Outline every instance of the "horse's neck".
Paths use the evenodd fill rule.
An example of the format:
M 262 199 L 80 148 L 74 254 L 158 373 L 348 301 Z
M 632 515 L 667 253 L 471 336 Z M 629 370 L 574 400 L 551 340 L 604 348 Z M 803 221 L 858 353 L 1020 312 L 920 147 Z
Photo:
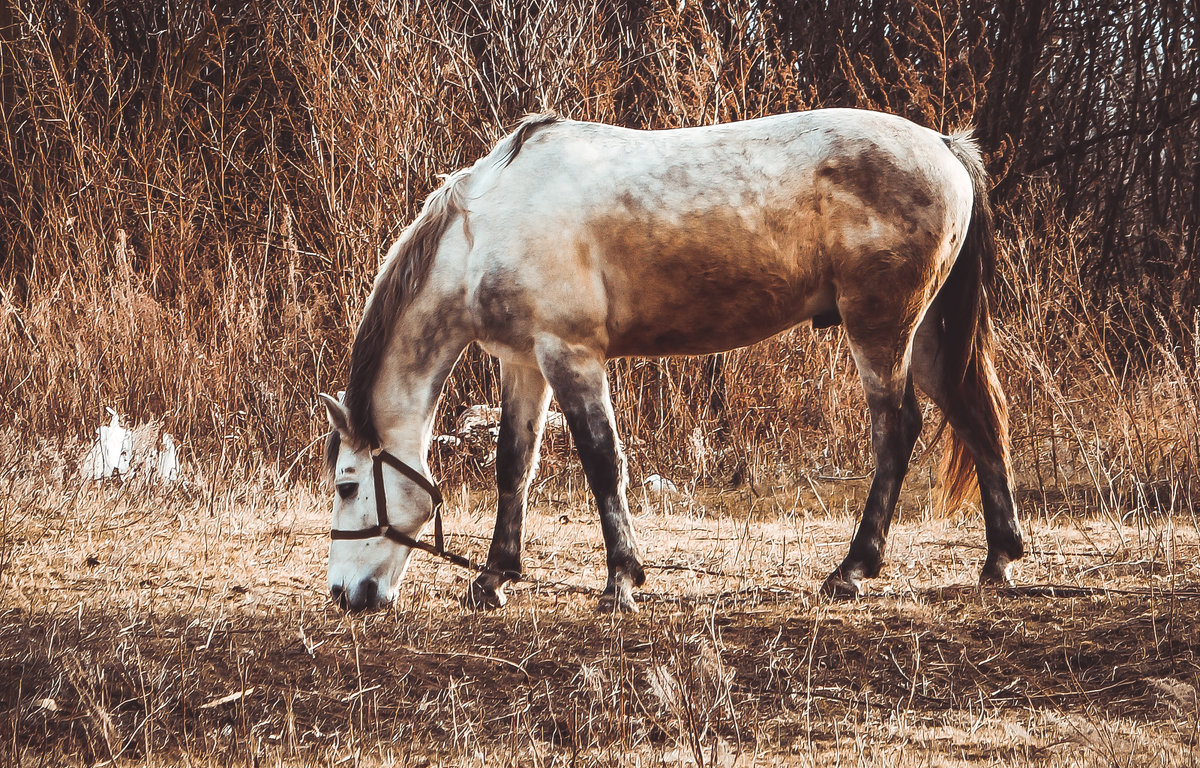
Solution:
M 463 349 L 472 340 L 463 323 L 445 322 L 445 317 L 433 313 L 426 322 L 412 321 L 402 322 L 394 333 L 373 392 L 373 413 L 382 446 L 403 460 L 417 466 L 424 466 L 431 441 L 434 418 L 443 387 Z

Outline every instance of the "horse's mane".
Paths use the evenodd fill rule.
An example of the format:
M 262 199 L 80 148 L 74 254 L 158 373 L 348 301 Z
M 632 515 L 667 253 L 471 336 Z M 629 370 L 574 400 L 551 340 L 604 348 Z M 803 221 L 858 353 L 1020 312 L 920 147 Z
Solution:
M 444 183 L 427 198 L 420 213 L 391 247 L 369 298 L 353 344 L 345 400 L 354 441 L 362 445 L 374 446 L 380 442 L 373 416 L 372 397 L 375 383 L 396 322 L 422 289 L 429 274 L 442 236 L 456 215 L 467 213 L 463 198 L 464 186 L 471 176 L 474 168 L 463 168 L 448 176 Z M 551 113 L 526 116 L 515 130 L 499 142 L 488 156 L 497 168 L 503 168 L 513 161 L 530 135 L 539 128 L 557 122 L 559 118 Z

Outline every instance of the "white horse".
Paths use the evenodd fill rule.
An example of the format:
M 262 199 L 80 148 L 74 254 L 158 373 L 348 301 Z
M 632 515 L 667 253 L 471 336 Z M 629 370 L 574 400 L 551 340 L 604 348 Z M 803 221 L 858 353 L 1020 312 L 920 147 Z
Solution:
M 977 479 L 986 521 L 987 555 L 980 582 L 1006 584 L 1010 562 L 1023 556 L 1023 544 L 1010 487 L 1006 404 L 991 362 L 992 333 L 986 292 L 996 255 L 986 176 L 978 150 L 966 134 L 942 135 L 898 117 L 869 111 L 832 108 L 709 127 L 648 132 L 533 115 L 472 166 L 450 175 L 390 250 L 357 331 L 344 403 L 324 396 L 332 427 L 326 451 L 336 490 L 328 582 L 334 599 L 352 610 L 379 608 L 393 601 L 413 547 L 436 549 L 417 540 L 440 501 L 426 462 L 436 408 L 443 386 L 464 348 L 474 340 L 501 362 L 503 412 L 497 454 L 498 514 L 486 567 L 464 597 L 471 606 L 494 608 L 505 603 L 504 584 L 521 574 L 522 522 L 551 391 L 561 405 L 598 507 L 609 575 L 600 607 L 632 612 L 644 574 L 627 507 L 625 462 L 616 433 L 604 361 L 617 356 L 704 355 L 754 343 L 802 322 L 843 325 L 869 402 L 876 471 L 863 516 L 847 555 L 822 584 L 828 596 L 860 595 L 862 579 L 878 575 L 895 502 L 922 422 L 913 381 L 942 409 L 953 431 L 944 487 L 955 504 Z

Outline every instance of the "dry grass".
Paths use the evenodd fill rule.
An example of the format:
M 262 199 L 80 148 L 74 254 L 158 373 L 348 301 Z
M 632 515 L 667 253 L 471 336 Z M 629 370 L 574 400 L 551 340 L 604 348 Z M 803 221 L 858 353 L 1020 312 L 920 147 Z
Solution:
M 1056 586 L 1009 594 L 981 593 L 972 585 L 983 557 L 981 526 L 974 516 L 939 516 L 928 507 L 928 490 L 907 492 L 892 534 L 888 567 L 868 600 L 832 605 L 816 600 L 814 588 L 845 547 L 866 482 L 813 477 L 810 486 L 772 494 L 704 491 L 661 497 L 635 493 L 636 524 L 652 571 L 638 617 L 615 619 L 594 614 L 594 598 L 565 588 L 521 586 L 500 614 L 467 613 L 457 605 L 467 575 L 427 559 L 417 560 L 396 607 L 379 615 L 349 618 L 329 604 L 323 593 L 327 494 L 262 472 L 248 481 L 198 478 L 170 492 L 136 486 L 64 484 L 49 472 L 9 471 L 0 548 L 0 753 L 8 764 L 247 765 L 675 765 L 1190 765 L 1198 742 L 1200 533 L 1193 522 L 1160 515 L 1147 524 L 1126 524 L 1101 516 L 1078 520 L 1031 508 L 1031 555 L 1018 569 L 1022 584 Z M 596 589 L 602 584 L 603 548 L 578 472 L 565 471 L 534 494 L 526 559 L 535 577 Z M 490 533 L 493 497 L 463 490 L 453 496 L 447 521 L 457 547 L 482 557 Z
M 571 0 L 536 8 L 516 3 L 381 4 L 273 3 L 260 9 L 127 3 L 100 11 L 73 0 L 20 3 L 1 55 L 6 115 L 0 158 L 0 184 L 10 185 L 13 204 L 2 216 L 11 257 L 0 269 L 0 400 L 24 441 L 89 437 L 109 405 L 140 422 L 154 420 L 221 473 L 240 462 L 312 479 L 320 463 L 309 459 L 324 422 L 315 394 L 343 388 L 349 340 L 383 251 L 444 172 L 469 164 L 525 110 L 552 108 L 572 117 L 648 127 L 696 125 L 830 103 L 889 108 L 940 128 L 971 121 L 990 85 L 986 37 L 970 33 L 974 15 L 962 2 L 891 9 L 899 28 L 878 54 L 833 36 L 797 48 L 795 23 L 782 4 L 759 15 L 749 0 L 725 4 L 659 3 L 624 9 L 594 0 Z M 1133 298 L 1146 291 L 1098 292 L 1087 274 L 1104 221 L 1067 205 L 1066 192 L 1046 180 L 1025 179 L 1002 213 L 1008 267 L 1000 297 L 1004 379 L 1013 402 L 1019 470 L 1034 478 L 1042 501 L 1078 513 L 1191 514 L 1200 466 L 1199 322 L 1180 291 L 1149 307 Z M 725 357 L 718 373 L 707 360 L 623 361 L 612 366 L 620 426 L 639 477 L 656 471 L 688 485 L 804 486 L 806 472 L 866 474 L 865 409 L 842 334 L 803 329 Z M 447 387 L 442 429 L 465 404 L 498 401 L 495 367 L 472 349 Z M 491 471 L 445 453 L 436 464 L 441 478 L 484 488 Z M 838 63 L 821 77 L 837 84 L 826 98 L 811 67 L 819 59 Z M 855 7 L 835 8 L 861 27 Z

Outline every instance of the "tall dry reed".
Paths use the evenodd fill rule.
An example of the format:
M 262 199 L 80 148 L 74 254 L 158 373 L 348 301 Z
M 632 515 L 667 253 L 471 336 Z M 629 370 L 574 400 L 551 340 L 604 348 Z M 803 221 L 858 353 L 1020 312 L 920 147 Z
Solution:
M 610 3 L 570 0 L 533 7 L 512 2 L 428 4 L 391 0 L 367 6 L 285 3 L 235 9 L 193 1 L 106 6 L 68 0 L 20 3 L 4 39 L 3 183 L 11 203 L 3 219 L 10 257 L 0 274 L 0 400 L 23 436 L 86 438 L 111 405 L 135 420 L 160 419 L 197 457 L 268 463 L 316 476 L 316 442 L 325 425 L 314 394 L 341 388 L 352 333 L 383 252 L 444 173 L 472 162 L 524 112 L 549 108 L 571 117 L 645 127 L 699 125 L 827 104 L 887 108 L 941 129 L 995 114 L 997 78 L 1023 73 L 994 36 L 972 33 L 980 23 L 999 29 L 1013 20 L 974 16 L 968 3 L 887 6 L 897 33 L 878 42 L 872 22 L 839 5 L 824 19 L 803 18 L 787 3 Z M 1146 285 L 1099 291 L 1092 270 L 1104 221 L 1079 206 L 1079 190 L 1017 174 L 1013 144 L 990 146 L 1007 192 L 1002 210 L 1007 258 L 1001 295 L 1002 371 L 1012 402 L 1019 482 L 1044 504 L 1111 514 L 1191 509 L 1200 464 L 1196 318 L 1183 291 L 1148 304 Z M 853 475 L 870 471 L 865 408 L 841 332 L 801 329 L 716 360 L 620 361 L 611 365 L 619 419 L 637 476 L 657 471 L 687 483 L 767 485 L 819 474 Z M 498 400 L 495 366 L 471 349 L 446 390 L 441 429 L 467 404 Z M 441 475 L 482 484 L 491 470 L 471 455 L 437 452 Z M 562 459 L 566 446 L 552 440 L 548 450 Z

